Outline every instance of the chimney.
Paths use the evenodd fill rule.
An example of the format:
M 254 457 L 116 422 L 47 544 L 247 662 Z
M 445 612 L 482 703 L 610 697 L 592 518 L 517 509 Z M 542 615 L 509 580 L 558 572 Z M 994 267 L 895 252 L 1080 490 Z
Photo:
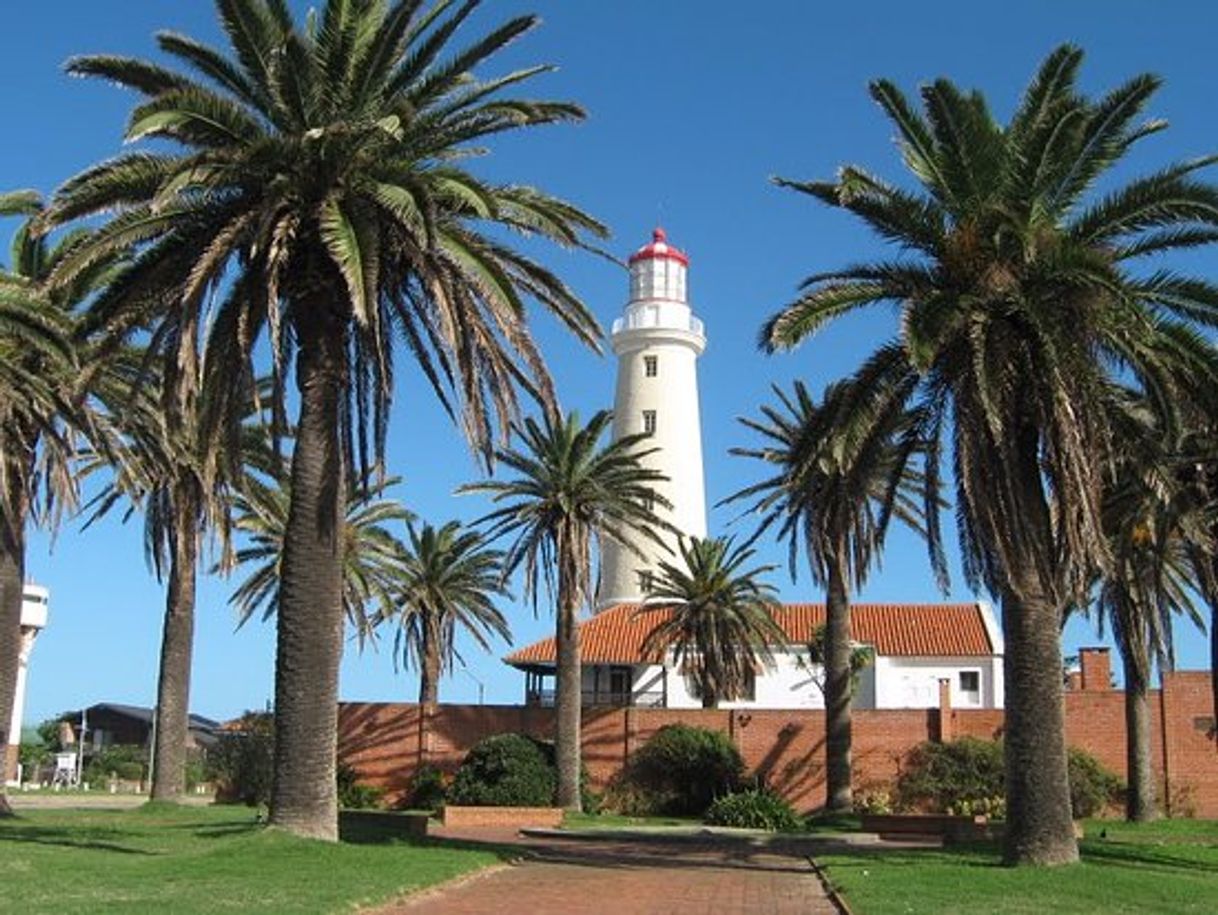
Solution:
M 954 737 L 954 726 L 951 698 L 951 679 L 941 677 L 938 681 L 938 697 L 939 703 L 937 713 L 937 742 L 943 743 L 952 741 Z
M 1081 673 L 1080 678 L 1081 682 L 1080 688 L 1085 691 L 1098 691 L 1111 689 L 1111 670 L 1109 649 L 1105 647 L 1080 648 L 1079 655 Z

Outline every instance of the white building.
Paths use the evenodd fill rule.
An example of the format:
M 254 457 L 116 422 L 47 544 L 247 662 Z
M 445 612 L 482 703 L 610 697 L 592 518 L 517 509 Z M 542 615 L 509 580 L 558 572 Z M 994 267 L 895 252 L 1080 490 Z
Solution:
M 29 661 L 36 638 L 48 623 L 49 590 L 44 587 L 27 583 L 24 588 L 21 618 L 21 638 L 20 659 L 10 723 L 10 746 L 15 747 L 19 744 L 22 730 Z M 5 779 L 11 784 L 16 775 L 15 760 L 6 766 Z
M 938 708 L 940 681 L 948 681 L 952 708 L 999 708 L 1003 707 L 1002 636 L 989 605 L 979 602 L 963 604 L 857 604 L 852 607 L 852 625 L 856 643 L 872 650 L 873 662 L 860 673 L 853 705 L 862 709 Z M 691 680 L 667 658 L 651 657 L 642 649 L 648 634 L 667 612 L 635 603 L 606 608 L 581 624 L 584 705 L 698 709 L 701 704 Z M 774 665 L 756 672 L 749 694 L 740 700 L 720 703 L 721 708 L 760 709 L 795 708 L 824 709 L 819 668 L 808 663 L 806 646 L 816 628 L 824 623 L 823 604 L 787 604 L 774 608 L 774 617 L 788 637 L 788 644 L 773 647 Z M 553 695 L 544 682 L 554 671 L 556 652 L 554 638 L 548 638 L 508 655 L 506 662 L 526 672 L 526 704 L 552 705 Z
M 663 229 L 656 229 L 651 243 L 639 249 L 629 260 L 629 298 L 623 315 L 614 322 L 611 340 L 618 361 L 613 435 L 650 432 L 658 449 L 645 460 L 670 478 L 658 488 L 672 504 L 669 519 L 684 535 L 705 536 L 707 530 L 696 361 L 706 348 L 705 329 L 688 304 L 688 256 L 668 243 Z M 857 708 L 930 708 L 939 706 L 941 681 L 948 682 L 953 707 L 998 708 L 1003 707 L 1002 638 L 992 612 L 986 603 L 962 604 L 857 604 L 851 609 L 854 640 L 873 651 L 873 663 L 860 673 L 854 703 Z M 602 545 L 601 582 L 594 616 L 581 624 L 584 704 L 692 708 L 701 706 L 689 679 L 667 658 L 647 657 L 641 646 L 664 612 L 639 605 L 664 552 L 658 544 L 643 543 L 641 557 L 608 541 Z M 815 628 L 825 622 L 823 605 L 791 604 L 774 608 L 774 617 L 788 637 L 785 645 L 773 646 L 775 665 L 757 672 L 747 698 L 720 704 L 726 708 L 824 708 L 819 669 L 808 664 L 806 646 Z M 551 637 L 510 654 L 504 661 L 526 672 L 526 703 L 549 704 L 554 696 L 544 682 L 555 674 L 556 645 Z

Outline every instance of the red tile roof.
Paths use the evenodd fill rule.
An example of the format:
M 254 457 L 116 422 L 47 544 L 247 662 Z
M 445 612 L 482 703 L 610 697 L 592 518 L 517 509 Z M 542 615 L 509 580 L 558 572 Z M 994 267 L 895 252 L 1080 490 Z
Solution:
M 853 640 L 874 647 L 878 655 L 911 657 L 990 656 L 994 651 L 979 604 L 854 604 L 851 608 Z M 581 658 L 585 663 L 604 664 L 658 663 L 656 658 L 643 656 L 642 645 L 648 634 L 669 611 L 660 610 L 639 612 L 639 604 L 621 604 L 606 609 L 581 623 Z M 806 644 L 813 630 L 825 621 L 824 604 L 785 604 L 774 608 L 775 618 L 793 644 Z M 504 660 L 513 666 L 553 665 L 557 654 L 552 636 L 510 654 Z

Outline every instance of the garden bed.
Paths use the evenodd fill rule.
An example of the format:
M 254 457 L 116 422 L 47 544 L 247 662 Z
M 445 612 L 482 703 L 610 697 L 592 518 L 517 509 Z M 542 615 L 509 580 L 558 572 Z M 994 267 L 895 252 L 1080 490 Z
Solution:
M 557 807 L 466 806 L 447 805 L 442 810 L 442 822 L 445 827 L 536 827 L 555 828 L 561 825 L 565 811 Z
M 992 838 L 993 824 L 984 816 L 967 816 L 940 814 L 868 814 L 861 817 L 861 830 L 878 834 L 882 837 L 893 836 L 938 836 L 950 841 L 970 841 Z

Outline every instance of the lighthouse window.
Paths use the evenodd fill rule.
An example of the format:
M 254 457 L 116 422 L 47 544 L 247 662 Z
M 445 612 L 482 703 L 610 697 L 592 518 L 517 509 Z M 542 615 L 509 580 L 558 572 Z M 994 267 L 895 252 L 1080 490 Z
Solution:
M 643 413 L 643 429 L 644 433 L 650 435 L 655 433 L 656 429 L 656 411 L 652 410 L 645 410 Z
M 639 572 L 640 590 L 646 595 L 650 594 L 654 587 L 654 573 L 648 570 Z
M 658 373 L 658 356 L 645 356 L 644 359 L 646 377 L 656 377 Z

